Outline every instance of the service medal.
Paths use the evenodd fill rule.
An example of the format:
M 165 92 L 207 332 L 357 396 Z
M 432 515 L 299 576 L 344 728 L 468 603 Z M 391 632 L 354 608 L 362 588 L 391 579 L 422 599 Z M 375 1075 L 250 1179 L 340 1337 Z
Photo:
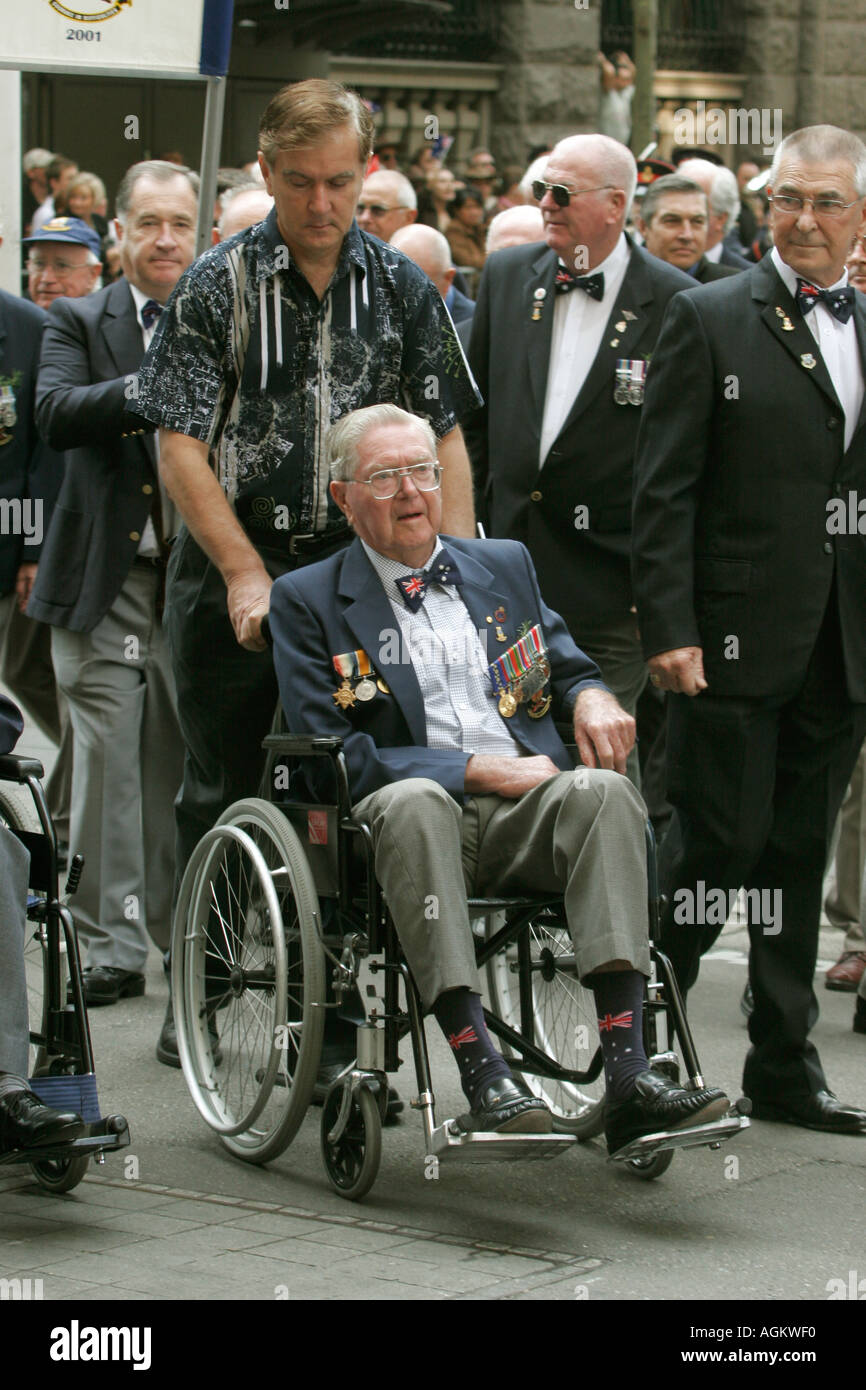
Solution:
M 354 690 L 354 694 L 357 699 L 363 702 L 373 699 L 377 693 L 377 687 L 375 682 L 368 677 L 365 677 L 357 683 Z
M 341 685 L 333 694 L 333 698 L 338 706 L 343 710 L 352 706 L 356 703 L 356 696 L 347 680 L 344 680 Z
M 499 697 L 498 704 L 498 708 L 501 715 L 505 718 L 512 718 L 518 707 L 518 701 L 510 690 L 503 690 Z

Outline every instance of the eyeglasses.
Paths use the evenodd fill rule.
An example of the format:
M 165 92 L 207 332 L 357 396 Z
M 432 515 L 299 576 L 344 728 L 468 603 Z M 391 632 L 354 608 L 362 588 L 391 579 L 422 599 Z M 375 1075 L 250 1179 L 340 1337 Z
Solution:
M 357 208 L 359 212 L 367 212 L 378 219 L 390 211 L 404 210 L 401 205 L 397 205 L 390 207 L 371 203 L 359 202 Z
M 615 186 L 609 185 L 599 186 L 592 188 L 580 190 L 570 190 L 565 185 L 548 183 L 542 180 L 534 180 L 531 185 L 533 196 L 540 203 L 548 191 L 551 193 L 557 206 L 563 208 L 568 206 L 572 197 L 576 197 L 586 193 L 604 190 Z
M 396 495 L 401 486 L 400 479 L 408 476 L 420 491 L 434 491 L 440 486 L 441 466 L 438 462 L 427 460 L 407 467 L 376 472 L 366 479 L 350 479 L 345 481 L 366 485 L 370 487 L 374 497 L 378 500 L 388 500 Z
M 41 274 L 48 270 L 59 276 L 66 276 L 88 266 L 89 262 L 72 263 L 62 260 L 57 260 L 53 262 L 49 262 L 29 257 L 27 264 L 28 271 Z
M 849 203 L 845 203 L 838 199 L 819 196 L 815 198 L 804 197 L 797 195 L 772 195 L 768 200 L 778 212 L 785 214 L 800 214 L 803 210 L 806 203 L 810 204 L 815 216 L 829 218 L 840 218 L 846 210 L 862 200 L 858 198 Z

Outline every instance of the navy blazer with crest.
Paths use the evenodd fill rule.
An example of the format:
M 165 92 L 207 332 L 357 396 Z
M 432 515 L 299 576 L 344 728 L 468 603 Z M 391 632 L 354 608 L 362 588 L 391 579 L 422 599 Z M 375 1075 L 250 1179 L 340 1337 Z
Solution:
M 128 281 L 122 279 L 91 295 L 77 299 L 59 298 L 51 307 L 44 338 L 36 397 L 36 421 L 43 438 L 54 448 L 68 451 L 63 482 L 44 547 L 27 614 L 44 622 L 78 631 L 91 631 L 112 606 L 131 569 L 157 486 L 155 443 L 151 426 L 128 412 L 134 408 L 134 378 L 144 355 L 142 332 Z
M 539 452 L 550 359 L 558 254 L 542 243 L 508 248 L 489 256 L 482 274 L 469 344 L 469 362 L 486 405 L 460 419 L 473 467 L 479 513 L 491 535 L 513 537 L 528 545 L 546 601 L 571 621 L 605 619 L 626 614 L 632 603 L 629 567 L 633 457 L 642 407 L 614 402 L 617 359 L 651 360 L 667 302 L 679 291 L 693 287 L 694 279 L 629 242 L 629 262 L 592 366 L 540 469 Z
M 274 661 L 288 730 L 295 735 L 343 737 L 353 803 L 386 784 L 412 777 L 434 779 L 462 805 L 465 768 L 470 752 L 428 748 L 423 700 L 411 661 L 385 660 L 395 650 L 399 624 L 380 579 L 357 537 L 349 547 L 326 559 L 278 578 L 271 592 L 270 622 L 274 645 Z M 484 541 L 442 537 L 461 570 L 460 592 L 477 630 L 492 633 L 486 649 L 490 662 L 516 640 L 521 624 L 541 622 L 551 667 L 551 709 L 540 720 L 529 717 L 523 705 L 503 725 L 530 754 L 546 754 L 564 771 L 573 766 L 553 721 L 570 717 L 579 691 L 592 686 L 606 689 L 595 664 L 577 648 L 560 618 L 543 603 L 530 558 L 522 545 L 509 541 Z M 361 649 L 368 654 L 374 672 L 390 689 L 344 710 L 332 698 L 342 681 L 333 664 L 333 657 Z M 309 776 L 314 795 L 327 799 L 325 786 L 312 765 Z M 497 624 L 505 631 L 506 645 L 493 640 Z
M 794 697 L 801 685 L 832 594 L 837 604 L 849 698 L 866 702 L 866 515 L 860 532 L 857 499 L 866 499 L 866 395 L 849 449 L 844 447 L 844 415 L 815 339 L 768 256 L 747 272 L 678 295 L 669 306 L 648 381 L 635 470 L 633 579 L 645 656 L 686 646 L 702 646 L 705 673 L 711 693 L 739 698 Z M 849 514 L 851 495 L 855 498 L 854 527 L 839 535 L 829 523 L 828 504 L 837 498 Z M 854 326 L 861 360 L 866 374 L 866 297 L 855 291 Z

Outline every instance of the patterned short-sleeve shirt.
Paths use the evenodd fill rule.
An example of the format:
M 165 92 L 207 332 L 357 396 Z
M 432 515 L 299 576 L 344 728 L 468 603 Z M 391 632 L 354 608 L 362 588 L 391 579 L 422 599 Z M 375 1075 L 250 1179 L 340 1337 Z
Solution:
M 206 252 L 181 277 L 166 307 L 139 374 L 136 413 L 157 425 L 209 444 L 211 462 L 231 504 L 255 545 L 284 550 L 292 533 L 322 533 L 345 522 L 329 495 L 324 439 L 330 425 L 354 408 L 391 401 L 428 420 L 439 438 L 451 431 L 467 408 L 481 401 L 443 300 L 432 282 L 406 256 L 353 225 L 344 241 L 335 274 L 321 303 L 293 262 L 272 211 L 267 219 Z

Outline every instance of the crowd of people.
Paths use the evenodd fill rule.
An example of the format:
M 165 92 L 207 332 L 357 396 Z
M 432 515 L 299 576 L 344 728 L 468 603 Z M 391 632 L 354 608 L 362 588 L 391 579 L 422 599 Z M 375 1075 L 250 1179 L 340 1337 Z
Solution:
M 827 987 L 858 992 L 854 1028 L 866 1034 L 866 957 L 860 901 L 866 833 L 863 804 L 866 673 L 863 533 L 827 523 L 832 504 L 865 489 L 866 146 L 835 126 L 791 134 L 765 171 L 745 160 L 734 173 L 705 151 L 641 164 L 610 134 L 571 135 L 500 176 L 490 150 L 473 150 L 457 177 L 430 143 L 410 157 L 380 142 L 365 103 L 342 87 L 313 79 L 283 89 L 262 113 L 257 163 L 220 172 L 211 249 L 195 258 L 199 178 L 167 158 L 132 165 L 116 191 L 109 224 L 104 185 L 63 155 L 29 151 L 25 297 L 0 292 L 3 494 L 39 511 L 34 533 L 2 536 L 0 676 L 32 720 L 60 747 L 48 794 L 61 841 L 88 865 L 72 909 L 86 951 L 85 998 L 95 1007 L 142 995 L 151 944 L 168 959 L 173 895 L 195 845 L 231 802 L 257 793 L 277 701 L 293 733 L 337 733 L 345 740 L 356 816 L 371 825 L 378 874 L 424 1002 L 451 1045 L 469 1106 L 467 1128 L 545 1131 L 551 1115 L 496 1051 L 486 1031 L 468 921 L 454 888 L 564 892 L 580 980 L 596 994 L 604 1059 L 610 1152 L 642 1134 L 714 1119 L 729 1106 L 722 1091 L 681 1089 L 644 1055 L 641 1022 L 648 954 L 642 821 L 647 807 L 661 839 L 662 941 L 686 993 L 728 914 L 694 906 L 745 889 L 751 945 L 745 1090 L 756 1116 L 833 1132 L 865 1132 L 866 1112 L 832 1094 L 811 1038 L 822 883 L 842 807 L 830 919 L 847 932 Z M 60 1122 L 29 1093 L 0 999 L 0 1145 Z M 320 1090 L 351 1061 L 344 1037 L 326 1037 Z M 569 723 L 588 781 L 575 782 L 553 719 Z M 411 660 L 389 666 L 377 635 L 397 623 Z M 160 1063 L 180 1066 L 170 1003 L 156 1047 Z M 444 923 L 424 915 L 430 895 L 449 905 Z M 270 611 L 274 652 L 261 633 Z

